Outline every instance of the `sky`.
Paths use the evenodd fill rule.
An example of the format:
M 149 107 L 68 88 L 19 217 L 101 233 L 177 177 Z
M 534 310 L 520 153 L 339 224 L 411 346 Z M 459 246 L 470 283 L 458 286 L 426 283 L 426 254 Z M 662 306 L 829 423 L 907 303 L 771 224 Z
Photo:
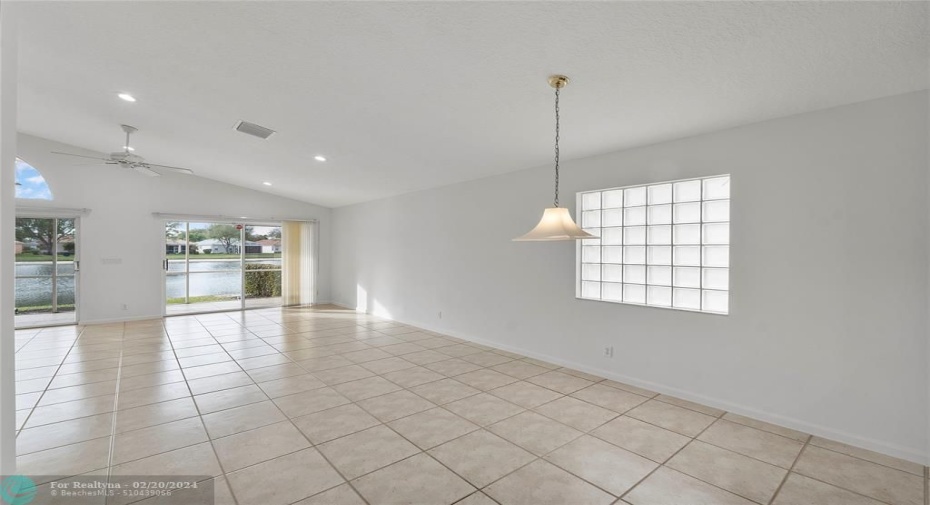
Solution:
M 53 200 L 53 196 L 43 176 L 32 166 L 18 158 L 15 162 L 16 198 Z

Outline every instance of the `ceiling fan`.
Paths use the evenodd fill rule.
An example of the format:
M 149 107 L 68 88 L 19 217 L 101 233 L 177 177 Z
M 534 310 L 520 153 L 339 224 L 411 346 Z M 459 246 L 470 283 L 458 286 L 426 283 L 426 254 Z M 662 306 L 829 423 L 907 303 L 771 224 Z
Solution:
M 152 169 L 166 170 L 187 175 L 193 175 L 193 171 L 189 169 L 148 163 L 140 156 L 133 154 L 130 139 L 131 134 L 139 130 L 135 127 L 127 125 L 120 125 L 122 129 L 126 134 L 126 140 L 122 152 L 116 152 L 110 153 L 106 158 L 101 158 L 71 153 L 52 151 L 53 154 L 65 155 L 90 159 L 97 160 L 103 163 L 95 163 L 87 165 L 117 165 L 122 168 L 126 168 L 147 176 L 156 177 L 162 175 Z

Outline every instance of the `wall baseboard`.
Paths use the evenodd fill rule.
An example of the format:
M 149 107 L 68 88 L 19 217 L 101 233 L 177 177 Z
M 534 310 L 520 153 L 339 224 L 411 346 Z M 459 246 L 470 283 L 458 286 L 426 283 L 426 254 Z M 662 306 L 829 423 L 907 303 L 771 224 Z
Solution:
M 930 465 L 930 453 L 852 434 L 813 423 L 761 410 L 694 392 L 628 376 L 525 349 L 438 328 L 432 325 L 416 321 L 408 321 L 400 319 L 384 318 L 464 340 L 560 365 L 609 379 L 673 396 L 748 417 L 877 452 L 923 465 Z M 351 310 L 359 311 L 345 303 L 332 303 Z

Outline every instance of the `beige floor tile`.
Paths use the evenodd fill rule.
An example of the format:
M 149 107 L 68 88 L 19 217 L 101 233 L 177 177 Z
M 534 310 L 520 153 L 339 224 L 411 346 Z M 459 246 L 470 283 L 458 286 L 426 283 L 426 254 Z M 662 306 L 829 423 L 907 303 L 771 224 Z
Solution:
M 17 454 L 21 455 L 108 436 L 111 434 L 112 421 L 113 417 L 111 413 L 96 415 L 21 430 L 16 439 Z
M 561 397 L 563 394 L 523 381 L 520 381 L 488 391 L 488 393 L 525 408 L 531 409 Z
M 464 356 L 460 359 L 484 367 L 491 367 L 509 362 L 514 361 L 514 358 L 507 357 L 493 352 L 483 352 Z
M 548 372 L 549 369 L 528 363 L 524 361 L 516 360 L 496 365 L 491 367 L 494 370 L 519 379 L 524 380 L 528 378 Z
M 108 466 L 110 442 L 111 437 L 105 437 L 84 442 L 18 456 L 17 461 L 17 472 L 24 475 L 31 476 L 45 475 L 50 476 L 69 476 L 81 474 L 95 470 L 104 469 Z M 38 479 L 37 484 L 52 480 L 48 479 Z
M 183 383 L 175 383 L 148 388 L 133 390 L 131 395 L 121 395 L 118 399 L 117 407 L 119 411 L 145 405 L 186 397 L 190 397 L 190 390 L 187 384 Z
M 710 407 L 694 402 L 668 395 L 660 394 L 654 399 L 664 402 L 692 410 L 715 417 L 719 417 L 724 415 L 725 411 L 716 408 Z
M 809 445 L 802 453 L 795 466 L 794 471 L 803 475 L 895 505 L 923 505 L 924 495 L 924 479 L 912 474 L 818 447 Z
M 311 373 L 315 372 L 322 371 L 353 365 L 353 363 L 344 357 L 336 355 L 321 357 L 298 361 L 299 365 Z
M 522 361 L 553 370 L 561 368 L 561 366 L 541 360 L 533 358 L 523 358 Z
M 545 461 L 537 460 L 485 488 L 484 492 L 503 505 L 563 505 L 567 504 L 606 505 L 613 503 L 616 498 Z
M 534 409 L 537 412 L 581 431 L 588 432 L 618 416 L 617 413 L 577 399 L 566 396 L 540 406 Z
M 289 417 L 293 418 L 298 417 L 328 409 L 349 403 L 350 401 L 332 388 L 327 387 L 274 399 L 275 404 Z
M 453 439 L 479 429 L 478 426 L 442 408 L 435 408 L 387 423 L 393 429 L 422 449 L 426 450 Z
M 425 454 L 420 454 L 354 480 L 353 485 L 371 505 L 405 504 L 430 505 L 448 505 L 453 503 L 475 491 L 472 486 Z
M 199 418 L 191 418 L 119 434 L 115 436 L 112 460 L 112 464 L 119 464 L 207 441 L 208 437 Z
M 378 420 L 354 404 L 348 404 L 293 419 L 294 424 L 314 443 L 318 444 L 360 431 L 381 424 Z
M 417 447 L 390 429 L 384 426 L 378 426 L 319 445 L 318 448 L 335 467 L 348 479 L 352 479 L 384 467 L 419 452 Z
M 227 473 L 261 462 L 310 447 L 310 444 L 295 426 L 288 421 L 284 421 L 214 440 L 213 444 L 216 452 L 224 469 Z
M 651 472 L 658 467 L 657 463 L 593 437 L 586 435 L 577 439 L 545 456 L 546 460 L 590 482 L 616 496 L 620 496 Z
M 159 385 L 179 382 L 183 382 L 185 377 L 180 370 L 170 370 L 168 371 L 155 373 L 126 378 L 121 378 L 119 382 L 119 392 L 124 392 L 131 391 L 136 389 L 147 388 Z
M 896 458 L 846 444 L 814 436 L 810 442 L 813 445 L 852 456 L 861 459 L 907 472 L 919 476 L 924 476 L 924 467 L 916 463 Z
M 374 376 L 372 372 L 358 365 L 353 364 L 346 366 L 313 372 L 313 375 L 326 384 L 330 386 Z
M 480 488 L 485 486 L 535 459 L 534 455 L 523 449 L 485 430 L 480 430 L 453 440 L 428 451 L 431 455 L 475 486 Z
M 287 377 L 302 375 L 308 371 L 296 363 L 287 363 L 282 365 L 252 369 L 246 372 L 252 379 L 256 383 L 271 381 Z
M 374 376 L 369 378 L 348 382 L 334 386 L 333 388 L 352 401 L 357 401 L 382 395 L 401 390 L 401 387 L 379 376 Z
M 483 350 L 466 343 L 458 344 L 436 348 L 437 351 L 449 356 L 460 357 L 481 352 Z
M 453 358 L 424 365 L 424 367 L 444 375 L 448 377 L 452 377 L 481 369 L 479 365 L 473 364 L 457 358 Z
M 801 442 L 757 429 L 724 420 L 719 420 L 701 434 L 698 439 L 765 462 L 785 468 L 790 468 L 796 459 L 803 446 Z
M 309 448 L 234 472 L 227 474 L 227 479 L 239 504 L 285 505 L 295 502 L 341 484 L 345 481 L 337 473 L 315 449 Z
M 426 350 L 427 348 L 412 343 L 404 342 L 398 339 L 394 339 L 398 342 L 396 343 L 379 347 L 380 349 L 385 352 L 395 356 L 401 356 L 405 354 L 409 354 Z
M 872 499 L 795 473 L 791 473 L 779 491 L 772 505 L 881 505 L 881 502 Z
M 650 400 L 626 413 L 626 415 L 690 437 L 696 436 L 715 421 L 714 417 L 699 413 L 691 410 L 654 400 Z
M 217 476 L 223 473 L 217 461 L 210 443 L 206 442 L 163 453 L 115 466 L 111 470 L 111 475 L 202 475 Z
M 612 380 L 605 380 L 600 383 L 602 384 L 649 398 L 655 397 L 659 393 L 643 388 Z
M 94 415 L 103 414 L 114 410 L 115 395 L 105 395 L 69 402 L 59 403 L 33 409 L 25 426 L 29 428 Z
M 212 505 L 237 505 L 225 477 L 220 477 L 215 479 L 214 480 L 214 502 Z M 210 505 L 212 504 L 205 504 Z
M 249 375 L 242 371 L 233 373 L 192 380 L 188 380 L 188 384 L 193 395 L 199 395 L 212 392 L 244 386 L 253 384 L 253 381 Z
M 134 430 L 178 420 L 198 416 L 198 412 L 193 400 L 189 396 L 178 399 L 119 411 L 116 420 L 116 433 Z
M 205 365 L 214 364 L 232 361 L 232 357 L 226 352 L 214 352 L 216 353 L 203 354 L 194 356 L 178 358 L 179 366 L 185 368 L 192 368 Z
M 482 393 L 477 395 L 472 396 L 443 405 L 445 408 L 481 426 L 486 426 L 517 414 L 525 410 L 521 407 L 486 393 Z
M 444 379 L 444 375 L 420 366 L 417 366 L 384 374 L 383 377 L 405 388 L 409 388 L 428 383 Z
M 351 352 L 343 354 L 343 357 L 355 363 L 361 363 L 383 359 L 392 357 L 393 355 L 378 349 L 373 348 Z
M 284 364 L 291 363 L 290 359 L 282 354 L 276 353 L 259 356 L 237 359 L 236 361 L 241 368 L 246 371 L 271 366 L 279 366 Z
M 504 386 L 518 381 L 516 378 L 488 369 L 482 369 L 455 376 L 455 379 L 482 391 L 486 391 Z
M 258 385 L 269 397 L 274 398 L 325 387 L 324 383 L 315 377 L 309 374 L 302 374 L 258 383 Z
M 582 432 L 547 418 L 534 412 L 527 411 L 489 426 L 488 430 L 540 456 L 552 451 L 581 436 Z
M 344 484 L 298 502 L 294 505 L 367 505 L 357 493 L 348 484 Z
M 44 406 L 57 403 L 68 402 L 98 396 L 111 395 L 115 394 L 117 382 L 114 380 L 57 389 L 46 391 L 39 402 L 37 406 Z M 39 393 L 34 393 L 37 400 Z M 16 408 L 21 408 L 18 403 Z M 17 397 L 24 396 L 18 394 Z
M 496 505 L 498 504 L 483 493 L 479 491 L 474 493 L 470 495 L 464 499 L 456 503 L 456 505 Z
M 624 500 L 632 505 L 753 505 L 751 501 L 666 467 L 661 467 L 648 477 L 625 496 Z
M 387 422 L 435 407 L 435 405 L 427 400 L 408 391 L 403 390 L 364 400 L 357 402 L 358 405 L 383 422 Z
M 669 467 L 759 503 L 768 503 L 771 499 L 787 473 L 787 470 L 699 441 L 694 441 L 679 452 L 665 465 Z
M 215 439 L 267 425 L 286 420 L 285 416 L 272 401 L 266 401 L 242 406 L 212 413 L 203 416 L 203 421 L 211 438 Z
M 592 435 L 618 446 L 657 462 L 663 462 L 683 447 L 691 440 L 687 437 L 629 417 L 621 416 L 592 431 Z
M 431 363 L 448 359 L 448 356 L 432 350 L 425 350 L 413 353 L 405 354 L 401 356 L 406 360 L 421 366 Z
M 49 389 L 57 389 L 57 388 L 74 386 L 91 383 L 115 380 L 117 376 L 118 369 L 109 368 L 100 370 L 70 374 L 58 374 L 52 379 L 50 383 L 45 379 L 32 379 L 39 381 L 45 380 Z M 20 390 L 19 386 L 25 381 L 17 381 L 17 391 L 28 392 L 27 388 Z M 40 390 L 45 388 L 43 385 Z
M 393 357 L 363 363 L 360 365 L 376 374 L 383 374 L 418 366 L 403 359 L 400 357 Z
M 799 431 L 790 429 L 736 414 L 730 413 L 726 413 L 722 419 L 772 433 L 796 440 L 802 442 L 806 442 L 810 437 L 810 435 Z
M 216 391 L 200 395 L 194 396 L 194 400 L 201 414 L 204 415 L 232 408 L 265 401 L 268 399 L 266 395 L 257 385 L 252 384 L 250 385 Z
M 448 403 L 481 393 L 481 391 L 459 382 L 453 379 L 448 378 L 437 381 L 410 388 L 410 390 L 417 394 L 438 405 L 442 405 Z
M 549 371 L 549 372 L 531 377 L 527 381 L 559 392 L 563 394 L 570 394 L 594 384 L 594 382 L 583 378 L 557 371 Z
M 557 369 L 557 371 L 571 375 L 588 380 L 594 382 L 599 382 L 604 380 L 604 378 L 600 376 L 593 374 L 565 367 Z

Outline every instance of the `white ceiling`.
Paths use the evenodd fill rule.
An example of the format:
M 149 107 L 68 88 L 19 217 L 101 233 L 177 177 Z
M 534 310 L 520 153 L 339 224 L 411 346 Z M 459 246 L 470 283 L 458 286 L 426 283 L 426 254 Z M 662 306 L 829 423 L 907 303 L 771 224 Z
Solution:
M 563 157 L 571 159 L 928 87 L 928 4 L 924 2 L 642 2 L 628 3 L 364 2 L 27 2 L 19 5 L 21 17 L 19 127 L 23 132 L 103 152 L 117 150 L 123 145 L 119 123 L 137 125 L 136 152 L 154 163 L 191 167 L 201 176 L 334 207 L 546 164 L 552 157 L 552 91 L 544 80 L 550 73 L 562 72 L 574 79 L 563 95 Z M 241 118 L 279 131 L 266 142 L 234 131 L 231 127 Z M 120 90 L 134 94 L 139 101 L 131 105 L 115 98 Z M 331 158 L 326 164 L 312 160 L 317 153 Z

